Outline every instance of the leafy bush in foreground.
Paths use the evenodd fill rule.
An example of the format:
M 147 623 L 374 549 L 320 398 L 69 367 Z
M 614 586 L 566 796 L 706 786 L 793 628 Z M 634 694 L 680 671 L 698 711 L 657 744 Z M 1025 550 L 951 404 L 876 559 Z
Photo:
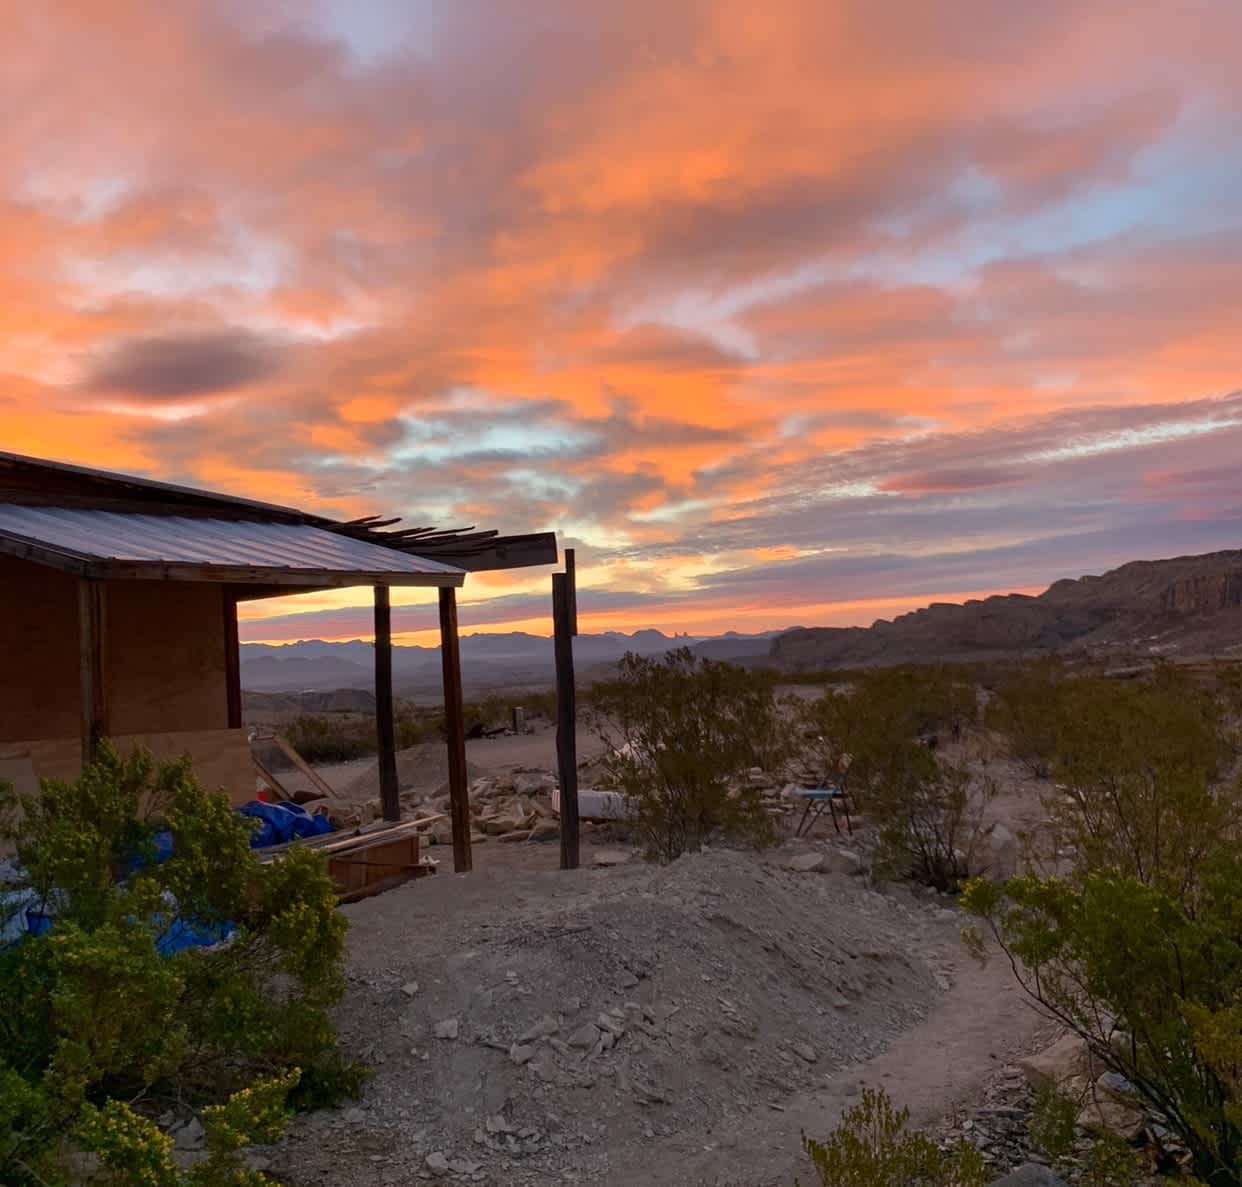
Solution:
M 971 882 L 963 898 L 965 907 L 982 920 L 1013 965 L 1021 986 L 1041 1007 L 1086 1041 L 1097 1062 L 1127 1077 L 1143 1104 L 1190 1150 L 1196 1175 L 1208 1184 L 1242 1183 L 1242 1098 L 1238 1074 L 1242 1028 L 1242 847 L 1233 841 L 1211 859 L 1192 898 L 1182 899 L 1168 886 L 1151 885 L 1116 869 L 1104 869 L 1061 880 L 1024 875 L 999 887 L 983 881 Z
M 823 1143 L 803 1136 L 803 1146 L 817 1174 L 820 1187 L 983 1187 L 989 1177 L 976 1147 L 964 1142 L 950 1152 L 943 1151 L 925 1135 L 907 1130 L 908 1109 L 896 1110 L 885 1091 L 865 1088 L 860 1103 L 845 1112 L 838 1127 Z
M 760 792 L 744 783 L 745 772 L 756 765 L 772 770 L 785 756 L 785 726 L 775 701 L 771 678 L 729 664 L 700 659 L 686 648 L 655 658 L 625 655 L 617 678 L 593 686 L 590 718 L 608 749 L 603 763 L 613 783 L 631 799 L 649 857 L 670 861 L 686 851 L 697 851 L 715 833 L 766 844 L 774 832 Z
M 309 1101 L 358 1077 L 339 1062 L 327 1010 L 342 994 L 345 920 L 335 909 L 335 893 L 321 856 L 296 846 L 279 862 L 260 866 L 249 847 L 249 823 L 194 780 L 187 760 L 156 768 L 142 751 L 123 761 L 106 745 L 75 783 L 45 781 L 38 796 L 0 795 L 0 837 L 14 843 L 30 889 L 54 914 L 51 929 L 0 952 L 0 1181 L 20 1185 L 64 1182 L 59 1160 L 66 1138 L 98 1153 L 119 1187 L 153 1184 L 256 1184 L 263 1181 L 236 1162 L 236 1147 L 278 1126 L 288 1092 Z M 168 1142 L 149 1118 L 186 1103 L 204 1107 L 211 1158 L 184 1178 L 167 1161 Z M 223 944 L 160 954 L 174 917 L 200 929 L 236 928 Z M 172 834 L 173 856 L 155 863 L 157 827 Z

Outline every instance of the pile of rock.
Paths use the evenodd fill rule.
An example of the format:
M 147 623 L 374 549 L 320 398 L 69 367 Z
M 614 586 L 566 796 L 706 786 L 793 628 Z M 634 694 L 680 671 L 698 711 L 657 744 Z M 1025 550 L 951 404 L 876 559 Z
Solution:
M 549 840 L 559 835 L 559 825 L 552 801 L 552 793 L 558 784 L 555 776 L 549 771 L 518 769 L 510 773 L 487 775 L 473 780 L 470 789 L 473 843 L 482 843 L 489 839 L 505 842 L 517 842 Z M 408 815 L 414 819 L 446 815 L 449 810 L 449 790 L 446 783 L 430 794 L 404 793 L 402 799 Z M 425 839 L 432 844 L 452 844 L 451 823 L 447 818 L 434 821 L 428 828 Z
M 1157 1163 L 1167 1158 L 1178 1161 L 1180 1152 L 1169 1133 L 1148 1116 L 1126 1078 L 1102 1066 L 1079 1037 L 1067 1033 L 1037 1053 L 1003 1069 L 987 1086 L 983 1100 L 968 1112 L 948 1120 L 936 1134 L 944 1146 L 964 1140 L 974 1143 L 996 1171 L 1014 1168 L 1012 1176 L 997 1181 L 1009 1187 L 1029 1187 L 1078 1180 L 1092 1143 L 1103 1133 L 1114 1134 L 1135 1145 L 1147 1146 Z M 1057 1177 L 1043 1165 L 1046 1159 L 1032 1144 L 1030 1126 L 1038 1091 L 1052 1087 L 1078 1105 L 1077 1136 L 1065 1166 Z

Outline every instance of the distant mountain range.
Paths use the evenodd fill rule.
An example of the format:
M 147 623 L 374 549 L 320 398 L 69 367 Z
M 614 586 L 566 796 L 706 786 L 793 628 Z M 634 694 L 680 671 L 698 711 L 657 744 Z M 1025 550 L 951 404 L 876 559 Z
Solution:
M 796 628 L 785 632 L 709 637 L 665 634 L 657 630 L 577 636 L 575 643 L 576 670 L 586 680 L 605 672 L 627 652 L 654 656 L 685 645 L 705 656 L 792 671 L 911 662 L 973 661 L 1059 652 L 1124 657 L 1242 657 L 1242 550 L 1151 561 L 1135 561 L 1100 575 L 1057 581 L 1039 596 L 1008 594 L 957 604 L 940 603 L 864 628 Z M 253 692 L 295 692 L 373 688 L 373 650 L 370 643 L 309 641 L 283 645 L 243 644 L 241 662 L 242 685 Z M 464 635 L 461 642 L 464 683 L 471 694 L 496 688 L 550 687 L 553 677 L 552 640 L 524 633 Z M 394 683 L 399 694 L 413 696 L 438 691 L 441 682 L 439 648 L 399 647 L 394 648 Z
M 1038 596 L 1011 594 L 957 604 L 935 604 L 889 621 L 881 619 L 868 628 L 801 628 L 781 634 L 770 646 L 769 662 L 789 671 L 909 662 L 963 661 L 1053 653 L 1067 653 L 1134 658 L 1160 656 L 1190 658 L 1242 656 L 1242 550 L 1151 561 L 1135 561 L 1100 575 L 1057 581 Z
M 368 641 L 332 642 L 313 640 L 280 645 L 246 643 L 241 645 L 241 677 L 243 688 L 256 692 L 295 692 L 372 688 L 374 683 L 374 650 Z M 464 635 L 461 640 L 463 679 L 468 692 L 498 687 L 549 687 L 553 677 L 553 640 L 521 632 Z M 728 634 L 712 637 L 665 634 L 657 630 L 641 630 L 629 635 L 615 632 L 579 635 L 573 643 L 578 672 L 585 675 L 615 663 L 628 652 L 655 656 L 686 645 L 713 659 L 734 659 L 765 655 L 776 632 L 757 635 Z M 411 696 L 441 688 L 441 664 L 439 648 L 395 646 L 393 650 L 394 687 L 399 694 Z

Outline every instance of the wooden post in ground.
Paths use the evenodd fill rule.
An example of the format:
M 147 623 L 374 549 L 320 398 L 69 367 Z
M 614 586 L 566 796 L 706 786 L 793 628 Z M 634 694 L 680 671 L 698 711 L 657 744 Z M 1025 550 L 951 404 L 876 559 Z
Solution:
M 79 669 L 80 681 L 82 766 L 94 760 L 100 740 L 108 733 L 103 658 L 104 614 L 104 593 L 102 583 L 98 580 L 83 578 L 78 582 L 79 638 Z
M 455 872 L 466 872 L 472 869 L 471 835 L 471 820 L 466 760 L 463 697 L 457 615 L 456 592 L 453 587 L 442 587 L 439 592 L 440 626 L 450 800 L 450 812 Z
M 243 722 L 243 712 L 240 676 L 240 650 L 237 606 L 238 602 L 236 593 L 228 587 L 222 587 L 224 632 L 227 729 L 241 729 Z
M 393 696 L 390 592 L 388 587 L 376 585 L 374 591 L 375 694 L 377 723 L 378 766 L 382 815 L 386 821 L 399 821 L 401 814 L 397 771 Z
M 564 551 L 565 572 L 567 579 L 569 603 L 570 634 L 575 637 L 579 634 L 578 623 L 576 587 L 576 559 L 575 550 L 567 547 Z
M 572 642 L 572 573 L 553 574 L 553 603 L 554 637 L 557 701 L 557 724 L 556 743 L 560 794 L 561 846 L 561 869 L 575 869 L 579 867 L 580 851 L 576 744 L 576 697 Z

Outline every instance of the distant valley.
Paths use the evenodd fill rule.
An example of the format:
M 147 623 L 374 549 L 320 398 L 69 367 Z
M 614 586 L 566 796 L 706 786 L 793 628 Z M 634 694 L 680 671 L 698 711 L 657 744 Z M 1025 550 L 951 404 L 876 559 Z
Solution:
M 1242 656 L 1242 550 L 1152 561 L 1134 561 L 1101 575 L 1059 580 L 1038 596 L 1010 594 L 959 604 L 937 604 L 863 628 L 801 628 L 763 634 L 708 637 L 665 634 L 657 630 L 580 635 L 574 642 L 579 676 L 587 681 L 609 671 L 627 651 L 654 656 L 685 645 L 704 656 L 791 671 L 910 662 L 965 662 L 1053 653 L 1142 658 Z M 371 643 L 307 641 L 284 645 L 242 644 L 242 685 L 251 692 L 324 692 L 373 688 L 373 652 Z M 553 682 L 552 640 L 524 633 L 467 635 L 461 641 L 464 683 L 471 696 L 502 688 L 546 688 Z M 439 648 L 399 647 L 394 649 L 394 683 L 399 694 L 416 699 L 436 695 L 441 682 Z
M 373 688 L 374 680 L 374 651 L 369 641 L 332 642 L 304 641 L 282 645 L 248 643 L 241 645 L 241 676 L 243 687 L 250 692 L 308 692 Z M 468 694 L 474 695 L 498 688 L 549 687 L 553 679 L 552 639 L 519 632 L 464 635 L 461 640 L 463 679 Z M 655 629 L 627 633 L 580 634 L 574 641 L 576 668 L 584 678 L 612 667 L 627 652 L 655 656 L 686 645 L 713 659 L 736 660 L 766 656 L 775 633 L 709 637 L 665 634 Z M 441 656 L 438 647 L 397 646 L 393 648 L 394 686 L 398 694 L 417 699 L 420 695 L 437 693 L 441 685 Z

